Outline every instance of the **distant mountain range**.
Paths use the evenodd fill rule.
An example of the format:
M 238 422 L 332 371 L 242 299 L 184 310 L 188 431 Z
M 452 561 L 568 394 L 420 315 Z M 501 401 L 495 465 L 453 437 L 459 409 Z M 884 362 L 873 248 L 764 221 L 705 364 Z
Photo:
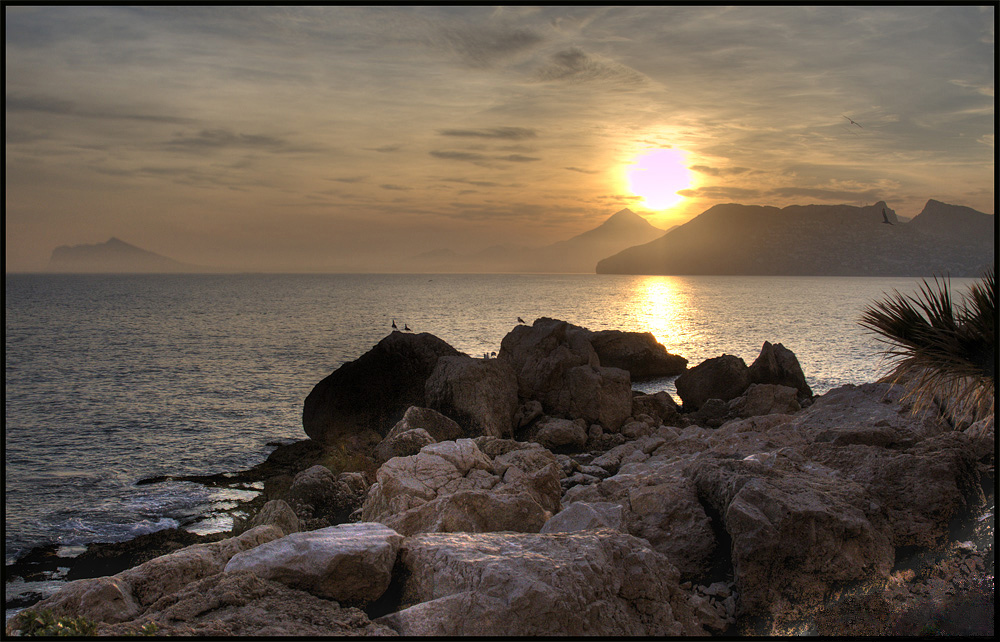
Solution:
M 432 251 L 413 256 L 399 267 L 405 271 L 448 272 L 527 272 L 592 273 L 598 260 L 629 247 L 648 242 L 663 235 L 665 231 L 653 226 L 641 216 L 628 209 L 623 209 L 611 216 L 599 226 L 569 239 L 542 247 L 534 247 L 503 245 L 492 246 L 476 253 L 459 253 L 445 249 Z
M 619 274 L 728 275 L 914 276 L 978 276 L 995 261 L 996 228 L 995 217 L 969 208 L 929 200 L 920 214 L 904 224 L 883 201 L 871 206 L 827 205 L 790 206 L 783 208 L 720 203 L 654 241 L 626 249 L 597 262 L 596 273 Z M 890 224 L 884 223 L 883 210 Z
M 60 246 L 54 249 L 49 260 L 48 271 L 55 272 L 86 273 L 160 273 L 213 271 L 203 267 L 184 263 L 140 248 L 113 237 L 104 243 L 67 246 Z

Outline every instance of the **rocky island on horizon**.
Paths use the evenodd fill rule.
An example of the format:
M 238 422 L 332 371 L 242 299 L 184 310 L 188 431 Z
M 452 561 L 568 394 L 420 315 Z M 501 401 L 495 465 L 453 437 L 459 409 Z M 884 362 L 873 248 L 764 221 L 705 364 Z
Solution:
M 823 635 L 926 635 L 928 622 L 987 636 L 980 629 L 992 611 L 992 538 L 952 530 L 959 523 L 975 525 L 993 484 L 993 419 L 951 426 L 936 405 L 915 413 L 903 386 L 884 383 L 848 385 L 814 396 L 791 349 L 766 342 L 753 364 L 725 354 L 692 367 L 644 333 L 588 330 L 556 319 L 542 318 L 508 332 L 496 358 L 469 358 L 433 335 L 393 332 L 356 360 L 345 364 L 318 383 L 303 404 L 303 426 L 308 439 L 280 447 L 253 470 L 215 476 L 217 484 L 263 481 L 264 491 L 228 536 L 211 538 L 107 576 L 75 581 L 36 605 L 60 615 L 93 619 L 101 635 L 124 635 L 153 623 L 163 635 L 591 635 L 696 636 L 794 632 L 797 627 Z M 667 393 L 633 393 L 631 379 L 675 375 L 680 405 Z M 940 614 L 963 608 L 963 621 L 941 625 Z

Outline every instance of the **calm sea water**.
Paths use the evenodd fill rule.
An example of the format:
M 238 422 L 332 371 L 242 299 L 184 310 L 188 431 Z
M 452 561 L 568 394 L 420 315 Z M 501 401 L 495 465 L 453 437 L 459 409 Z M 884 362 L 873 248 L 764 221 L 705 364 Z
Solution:
M 8 563 L 33 546 L 50 543 L 72 546 L 94 541 L 115 541 L 178 524 L 199 532 L 228 529 L 231 524 L 221 511 L 242 493 L 180 482 L 135 487 L 135 481 L 156 475 L 197 474 L 244 469 L 265 459 L 269 442 L 302 439 L 301 404 L 315 383 L 345 362 L 359 357 L 388 333 L 392 322 L 435 335 L 475 357 L 498 349 L 518 318 L 556 317 L 593 329 L 651 331 L 672 352 L 687 357 L 692 365 L 727 352 L 752 363 L 764 341 L 780 342 L 795 352 L 816 394 L 843 384 L 870 381 L 885 373 L 876 340 L 856 324 L 863 307 L 893 289 L 915 292 L 919 279 L 776 277 L 643 277 L 600 275 L 7 275 L 5 286 L 5 555 Z M 646 391 L 673 390 L 672 381 L 660 380 L 635 386 Z M 971 280 L 955 280 L 952 284 L 962 291 Z

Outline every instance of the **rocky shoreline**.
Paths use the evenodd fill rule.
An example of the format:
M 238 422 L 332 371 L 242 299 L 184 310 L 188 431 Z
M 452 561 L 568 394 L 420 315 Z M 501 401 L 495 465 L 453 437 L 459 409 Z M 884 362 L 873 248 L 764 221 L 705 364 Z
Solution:
M 727 354 L 690 368 L 647 333 L 594 332 L 551 318 L 512 329 L 495 359 L 471 359 L 432 335 L 393 332 L 365 354 L 318 383 L 303 405 L 305 440 L 277 447 L 264 462 L 247 471 L 183 478 L 187 481 L 244 488 L 263 483 L 261 496 L 241 505 L 231 533 L 200 536 L 175 528 L 114 545 L 95 544 L 77 558 L 59 557 L 56 547 L 36 549 L 5 572 L 26 578 L 62 567 L 72 582 L 34 607 L 97 621 L 99 634 L 124 635 L 154 621 L 163 635 L 748 635 L 805 632 L 832 635 L 990 634 L 993 629 L 993 533 L 995 492 L 993 419 L 955 427 L 934 407 L 915 414 L 903 387 L 886 383 L 845 386 L 814 397 L 792 351 L 767 342 L 753 365 Z M 680 405 L 668 393 L 633 393 L 632 379 L 675 375 Z

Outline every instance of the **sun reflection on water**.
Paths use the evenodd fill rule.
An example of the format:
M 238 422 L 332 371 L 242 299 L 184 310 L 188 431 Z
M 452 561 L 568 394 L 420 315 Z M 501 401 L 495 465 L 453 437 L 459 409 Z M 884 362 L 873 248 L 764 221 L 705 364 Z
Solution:
M 637 325 L 652 333 L 656 340 L 670 350 L 698 338 L 688 322 L 692 304 L 686 282 L 681 278 L 666 276 L 649 276 L 637 281 L 633 292 L 632 311 Z

